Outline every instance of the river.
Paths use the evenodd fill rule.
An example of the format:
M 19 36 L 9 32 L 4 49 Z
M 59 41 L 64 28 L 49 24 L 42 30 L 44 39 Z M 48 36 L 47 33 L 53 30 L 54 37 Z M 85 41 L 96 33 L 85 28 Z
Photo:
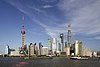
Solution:
M 33 59 L 35 60 L 29 59 L 31 60 L 27 59 L 15 58 L 0 58 L 0 67 L 100 67 L 100 59 L 96 59 L 82 60 L 73 60 L 65 58 L 59 58 L 61 59 L 58 58 L 54 59 L 56 58 L 52 59 Z

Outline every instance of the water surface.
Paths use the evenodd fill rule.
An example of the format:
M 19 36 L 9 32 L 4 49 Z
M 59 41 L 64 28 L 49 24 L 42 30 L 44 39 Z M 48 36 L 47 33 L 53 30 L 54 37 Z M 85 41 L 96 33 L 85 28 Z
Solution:
M 96 59 L 82 60 L 73 60 L 65 58 L 55 59 L 37 59 L 31 60 L 27 59 L 27 60 L 19 58 L 0 58 L 0 67 L 100 67 L 100 59 Z

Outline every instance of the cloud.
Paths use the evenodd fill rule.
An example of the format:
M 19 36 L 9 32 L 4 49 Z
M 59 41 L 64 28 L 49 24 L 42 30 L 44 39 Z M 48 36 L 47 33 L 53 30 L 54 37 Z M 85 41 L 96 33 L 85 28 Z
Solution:
M 41 7 L 46 8 L 50 8 L 55 6 L 53 6 L 49 5 L 45 5 Z
M 27 32 L 31 33 L 29 34 L 40 35 L 40 36 L 44 34 L 40 34 L 44 31 L 39 31 L 39 32 L 38 34 L 38 30 L 34 29 L 36 30 L 32 30 L 28 29 Z
M 61 0 L 38 0 L 44 3 L 56 3 L 60 1 Z
M 58 6 L 60 9 L 65 11 L 66 13 L 66 11 L 69 12 L 69 13 L 84 7 L 89 5 L 95 2 L 97 0 L 93 1 L 95 0 L 62 0 L 64 1 L 60 1 L 58 5 Z
M 65 20 L 67 21 L 63 21 L 66 23 L 58 24 L 58 25 L 54 27 L 54 26 L 49 27 L 45 25 L 40 25 L 43 26 L 46 30 L 47 34 L 51 36 L 52 37 L 56 37 L 61 33 L 66 33 L 67 35 L 67 25 L 70 24 L 71 24 L 72 28 L 72 31 L 74 35 L 80 33 L 83 35 L 88 36 L 93 36 L 93 35 L 95 36 L 99 34 L 100 34 L 100 14 L 99 16 L 100 12 L 100 6 L 99 8 L 100 4 L 100 1 L 98 0 L 93 1 L 95 0 L 90 0 L 86 1 L 88 0 L 83 1 L 79 0 L 64 0 L 62 4 L 62 1 L 61 4 L 60 2 L 58 6 L 60 10 L 64 11 L 65 15 L 66 18 L 67 15 L 71 17 L 69 21 Z
M 56 36 L 57 32 L 58 33 L 62 31 L 58 29 L 59 24 L 57 22 L 60 20 L 55 17 L 51 15 L 48 15 L 45 10 L 44 12 L 41 8 L 41 7 L 46 8 L 50 8 L 55 6 L 53 5 L 54 6 L 50 5 L 47 5 L 49 4 L 42 6 L 44 5 L 39 5 L 38 7 L 35 5 L 36 6 L 32 5 L 34 6 L 26 4 L 22 2 L 19 1 L 21 0 L 10 0 L 8 1 L 4 1 L 10 4 L 16 8 L 20 11 L 27 15 L 28 16 L 36 23 L 42 27 L 43 27 L 47 34 L 51 36 L 51 37 Z M 51 1 L 50 2 L 51 3 L 58 1 L 56 0 L 55 1 L 53 0 Z M 28 30 L 28 32 L 33 33 L 32 31 Z M 53 25 L 57 27 L 55 27 L 51 26 Z M 45 2 L 49 2 L 50 1 L 48 1 Z M 44 17 L 41 17 L 42 16 Z
M 56 37 L 61 33 L 66 33 L 67 35 L 67 25 L 70 24 L 71 24 L 72 28 L 72 32 L 75 34 L 77 33 L 81 33 L 81 34 L 90 36 L 93 35 L 98 35 L 100 32 L 100 6 L 99 8 L 100 4 L 100 1 L 98 0 L 62 0 L 58 2 L 60 3 L 55 6 L 58 6 L 59 10 L 60 11 L 64 12 L 64 18 L 67 18 L 63 21 L 59 20 L 60 18 L 55 17 L 51 15 L 50 15 L 43 10 L 38 7 L 33 6 L 29 5 L 24 6 L 24 4 L 22 4 L 18 1 L 16 0 L 12 1 L 14 0 L 11 0 L 7 2 L 9 3 L 15 7 L 19 10 L 24 13 L 28 16 L 32 18 L 33 22 L 34 21 L 42 27 L 43 27 L 45 31 L 48 35 L 52 37 Z M 48 8 L 55 7 L 51 5 L 46 4 L 48 5 L 41 6 L 39 7 Z M 49 2 L 49 0 L 48 1 L 44 0 L 41 1 L 43 1 L 46 2 L 44 3 Z M 44 17 L 39 17 L 39 16 L 43 16 Z M 54 0 L 56 1 L 58 0 Z M 47 19 L 48 18 L 50 19 Z M 59 22 L 60 21 L 62 22 Z
M 42 23 L 39 23 L 45 30 L 48 35 L 52 38 L 56 37 L 54 38 L 59 37 L 59 34 L 62 33 L 67 33 L 67 27 L 61 27 L 56 25 L 54 26 L 49 26 Z
M 99 8 L 100 4 L 100 1 L 95 0 L 97 1 L 91 0 L 86 1 L 76 0 L 64 0 L 63 3 L 61 3 L 58 5 L 59 9 L 64 11 L 66 17 L 67 15 L 71 17 L 70 20 L 71 21 L 67 21 L 66 19 L 65 23 L 61 24 L 58 25 L 60 26 L 52 27 L 48 27 L 50 28 L 46 27 L 46 29 L 47 33 L 52 37 L 59 35 L 57 34 L 60 33 L 66 33 L 67 35 L 67 25 L 70 24 L 71 24 L 72 28 L 72 32 L 75 34 L 81 33 L 83 35 L 90 36 L 94 35 L 98 35 L 100 32 L 100 14 L 99 16 L 100 12 L 100 6 Z M 67 22 L 69 23 L 66 23 Z
M 96 37 L 95 38 L 95 39 L 100 40 L 100 36 Z
M 85 0 L 87 1 L 81 0 L 71 0 L 73 1 L 68 0 L 64 0 L 63 2 L 59 4 L 59 9 L 64 11 L 64 12 L 66 16 L 69 15 L 71 17 L 69 22 L 72 26 L 72 30 L 74 30 L 71 32 L 76 33 L 80 33 L 84 35 L 90 35 L 88 36 L 92 35 L 96 35 L 100 33 L 100 6 L 99 8 L 100 4 L 100 1 L 98 0 L 93 1 L 95 0 L 87 0 L 89 1 Z M 66 23 L 63 25 L 68 25 Z M 66 19 L 65 23 L 67 21 Z

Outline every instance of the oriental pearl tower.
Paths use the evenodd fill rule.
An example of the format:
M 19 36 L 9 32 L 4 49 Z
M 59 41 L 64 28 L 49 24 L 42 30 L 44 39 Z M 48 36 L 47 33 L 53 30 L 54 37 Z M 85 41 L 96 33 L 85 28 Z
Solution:
M 22 50 L 24 50 L 24 37 L 25 33 L 24 28 L 24 17 L 23 15 L 22 22 L 22 27 L 21 31 L 22 37 Z

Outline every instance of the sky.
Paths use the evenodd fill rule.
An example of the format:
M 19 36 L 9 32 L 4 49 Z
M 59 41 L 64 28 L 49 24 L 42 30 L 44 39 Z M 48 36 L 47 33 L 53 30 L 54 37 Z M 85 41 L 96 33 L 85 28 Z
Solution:
M 48 38 L 58 38 L 60 33 L 64 33 L 64 38 L 66 42 L 67 40 L 67 36 L 68 24 L 71 24 L 72 33 L 72 43 L 74 43 L 76 39 L 77 40 L 82 41 L 84 46 L 94 51 L 96 51 L 100 50 L 100 0 L 0 0 L 0 53 L 4 53 L 5 49 L 5 46 L 8 44 L 11 48 L 15 48 L 16 49 L 21 46 L 21 35 L 22 19 L 23 15 L 25 18 L 24 22 L 25 28 L 25 33 L 26 31 L 25 38 L 25 44 L 29 45 L 31 43 L 37 43 L 37 46 L 39 42 L 41 42 L 45 45 L 43 46 L 49 46 L 47 45 L 48 41 Z

